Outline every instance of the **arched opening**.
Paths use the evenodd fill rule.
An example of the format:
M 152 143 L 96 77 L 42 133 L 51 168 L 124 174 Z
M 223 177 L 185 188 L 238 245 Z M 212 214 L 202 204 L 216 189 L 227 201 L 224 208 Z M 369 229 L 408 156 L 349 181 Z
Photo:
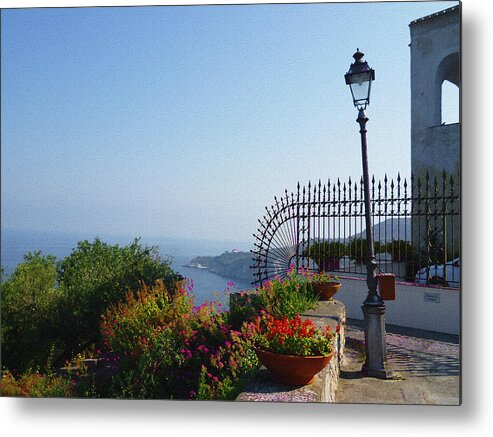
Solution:
M 444 80 L 442 84 L 441 93 L 441 123 L 444 124 L 459 123 L 459 88 L 454 84 L 448 80 Z
M 460 71 L 459 67 L 460 63 L 458 52 L 450 54 L 444 58 L 438 66 L 436 78 L 437 93 L 437 97 L 435 109 L 435 120 L 441 124 L 459 123 L 459 88 L 460 80 L 459 75 Z

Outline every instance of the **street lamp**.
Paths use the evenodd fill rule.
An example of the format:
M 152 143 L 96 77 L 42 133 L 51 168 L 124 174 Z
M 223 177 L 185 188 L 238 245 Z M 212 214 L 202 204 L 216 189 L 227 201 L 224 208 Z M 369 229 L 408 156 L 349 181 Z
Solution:
M 364 54 L 358 49 L 353 56 L 354 60 L 345 76 L 346 84 L 350 86 L 354 105 L 358 110 L 358 116 L 357 121 L 360 126 L 362 156 L 366 231 L 367 251 L 367 278 L 368 294 L 363 304 L 362 309 L 364 316 L 365 344 L 366 360 L 362 370 L 368 375 L 384 379 L 393 377 L 393 372 L 388 366 L 386 355 L 385 328 L 385 305 L 377 292 L 377 279 L 376 272 L 377 266 L 375 258 L 373 239 L 373 231 L 371 217 L 370 190 L 369 182 L 368 159 L 366 133 L 366 124 L 368 120 L 365 112 L 370 100 L 371 84 L 375 77 L 375 73 L 363 58 Z

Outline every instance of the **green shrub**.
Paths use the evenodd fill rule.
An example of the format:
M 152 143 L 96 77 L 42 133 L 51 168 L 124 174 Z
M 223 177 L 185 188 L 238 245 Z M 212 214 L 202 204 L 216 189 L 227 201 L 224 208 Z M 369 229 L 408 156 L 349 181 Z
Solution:
M 351 240 L 346 253 L 359 264 L 363 264 L 367 262 L 367 257 L 368 251 L 367 240 L 362 238 Z M 374 254 L 386 252 L 386 246 L 377 241 L 374 241 Z
M 9 278 L 1 284 L 1 295 L 2 319 L 1 323 L 2 365 L 21 374 L 29 368 L 44 370 L 51 365 L 55 355 L 60 353 L 60 343 L 58 333 L 60 329 L 59 305 L 62 293 L 57 284 L 57 263 L 54 256 L 44 256 L 39 252 L 25 254 L 23 260 Z
M 403 240 L 394 240 L 391 242 L 389 242 L 382 246 L 381 252 L 386 252 L 392 254 L 393 261 L 399 262 L 403 262 L 409 260 L 413 257 L 413 249 L 410 243 Z
M 335 241 L 336 242 L 323 241 L 313 243 L 310 247 L 305 249 L 303 257 L 312 259 L 317 265 L 321 271 L 332 270 L 334 264 L 332 260 L 336 259 L 338 264 L 339 257 L 340 258 L 346 254 L 346 247 L 343 243 Z

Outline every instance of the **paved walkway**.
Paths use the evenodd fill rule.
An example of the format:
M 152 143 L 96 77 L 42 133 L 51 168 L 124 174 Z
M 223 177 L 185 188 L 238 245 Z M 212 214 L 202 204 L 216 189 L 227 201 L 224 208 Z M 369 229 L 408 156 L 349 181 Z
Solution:
M 387 326 L 386 340 L 387 344 L 387 358 L 396 375 L 392 380 L 383 380 L 363 376 L 360 371 L 364 360 L 364 335 L 360 321 L 349 320 L 346 326 L 346 342 L 345 357 L 341 369 L 341 377 L 336 395 L 336 403 L 368 403 L 446 405 L 460 405 L 460 375 L 459 344 L 458 337 L 392 326 Z

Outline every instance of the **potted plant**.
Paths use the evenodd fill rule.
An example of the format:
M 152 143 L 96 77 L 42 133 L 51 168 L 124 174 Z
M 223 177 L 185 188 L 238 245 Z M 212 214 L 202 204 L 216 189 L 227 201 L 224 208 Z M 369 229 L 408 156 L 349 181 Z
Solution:
M 325 330 L 317 328 L 311 320 L 302 320 L 299 315 L 291 319 L 284 316 L 281 320 L 267 314 L 262 317 L 257 317 L 253 339 L 255 352 L 259 360 L 271 373 L 274 380 L 280 383 L 291 385 L 305 385 L 311 383 L 316 375 L 329 363 L 333 355 L 333 347 L 332 336 L 329 325 Z
M 332 276 L 325 272 L 313 273 L 307 272 L 306 275 L 308 281 L 311 285 L 315 294 L 319 297 L 319 300 L 324 301 L 330 300 L 337 292 L 341 286 L 341 282 L 337 282 L 339 278 L 336 276 Z

